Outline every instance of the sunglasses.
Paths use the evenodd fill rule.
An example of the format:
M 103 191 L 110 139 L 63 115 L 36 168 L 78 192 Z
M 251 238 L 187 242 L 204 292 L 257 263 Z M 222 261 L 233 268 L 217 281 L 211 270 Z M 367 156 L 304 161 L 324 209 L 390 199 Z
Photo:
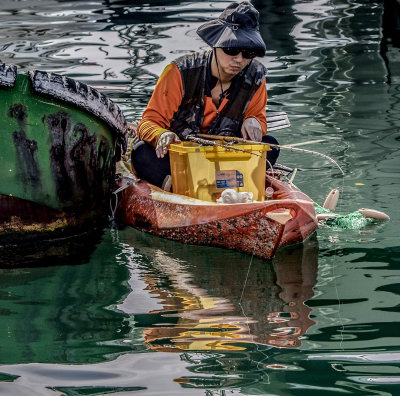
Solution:
M 242 53 L 242 57 L 248 59 L 252 59 L 256 57 L 257 56 L 255 51 L 248 49 L 238 48 L 229 47 L 225 48 L 221 48 L 225 54 L 229 55 L 230 56 L 236 56 L 240 53 Z

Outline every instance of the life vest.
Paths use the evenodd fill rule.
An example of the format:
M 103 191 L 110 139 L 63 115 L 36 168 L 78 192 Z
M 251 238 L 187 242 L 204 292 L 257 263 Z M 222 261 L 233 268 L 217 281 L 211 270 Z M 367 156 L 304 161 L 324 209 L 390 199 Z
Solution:
M 204 102 L 206 74 L 212 51 L 205 52 L 186 55 L 177 59 L 173 62 L 178 68 L 181 74 L 183 87 L 183 96 L 182 101 L 178 109 L 172 118 L 169 129 L 177 134 L 182 138 L 190 134 L 196 134 L 201 133 L 201 128 L 204 118 Z M 211 125 L 207 133 L 210 134 L 226 136 L 240 136 L 241 127 L 246 109 L 254 94 L 262 83 L 266 73 L 266 68 L 256 60 L 252 60 L 246 68 L 233 79 L 229 90 L 228 101 Z M 230 96 L 235 100 L 229 100 Z

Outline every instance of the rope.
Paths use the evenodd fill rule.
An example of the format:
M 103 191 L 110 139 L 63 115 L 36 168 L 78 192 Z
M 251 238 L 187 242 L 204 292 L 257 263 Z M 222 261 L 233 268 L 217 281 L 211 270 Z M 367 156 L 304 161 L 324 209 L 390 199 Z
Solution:
M 118 204 L 118 193 L 122 191 L 137 181 L 135 180 L 128 180 L 127 182 L 116 190 L 112 192 L 112 194 L 110 198 L 110 202 L 111 220 L 111 227 L 112 229 L 115 224 L 115 214 Z M 113 207 L 112 202 L 112 198 L 113 194 L 115 197 L 115 204 Z
M 292 151 L 296 151 L 300 152 L 307 153 L 320 156 L 326 159 L 337 167 L 344 176 L 345 174 L 343 170 L 337 162 L 332 158 L 325 154 L 311 150 L 302 149 L 288 146 L 283 146 L 272 144 L 268 144 L 272 147 L 276 147 L 279 148 L 288 149 Z

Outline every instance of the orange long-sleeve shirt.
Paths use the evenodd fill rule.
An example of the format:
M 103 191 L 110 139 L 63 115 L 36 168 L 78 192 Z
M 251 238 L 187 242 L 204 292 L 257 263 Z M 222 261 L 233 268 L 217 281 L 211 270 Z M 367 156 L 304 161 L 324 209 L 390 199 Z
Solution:
M 136 133 L 139 139 L 147 142 L 155 147 L 161 134 L 169 130 L 170 122 L 181 103 L 183 96 L 183 85 L 180 72 L 178 68 L 175 64 L 171 63 L 165 68 L 158 81 L 147 107 L 137 128 Z M 260 123 L 264 136 L 267 132 L 266 115 L 267 92 L 264 79 L 262 83 L 252 98 L 244 114 L 244 119 L 252 117 L 256 118 Z M 213 102 L 211 97 L 205 96 L 204 101 L 204 120 L 201 128 L 203 133 L 207 131 L 213 121 L 217 116 L 217 108 Z M 219 113 L 225 105 L 228 99 L 224 98 L 218 109 Z

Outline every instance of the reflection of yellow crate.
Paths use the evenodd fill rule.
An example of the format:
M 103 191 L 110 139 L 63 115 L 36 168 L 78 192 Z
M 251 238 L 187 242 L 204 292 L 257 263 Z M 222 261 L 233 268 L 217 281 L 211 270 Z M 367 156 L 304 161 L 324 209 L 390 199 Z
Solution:
M 225 188 L 233 188 L 239 192 L 243 191 L 252 192 L 255 200 L 264 201 L 266 163 L 265 158 L 270 146 L 258 144 L 239 144 L 234 147 L 248 152 L 231 150 L 218 146 L 203 146 L 190 142 L 183 142 L 179 144 L 173 144 L 169 147 L 173 192 L 207 201 L 215 201 Z

